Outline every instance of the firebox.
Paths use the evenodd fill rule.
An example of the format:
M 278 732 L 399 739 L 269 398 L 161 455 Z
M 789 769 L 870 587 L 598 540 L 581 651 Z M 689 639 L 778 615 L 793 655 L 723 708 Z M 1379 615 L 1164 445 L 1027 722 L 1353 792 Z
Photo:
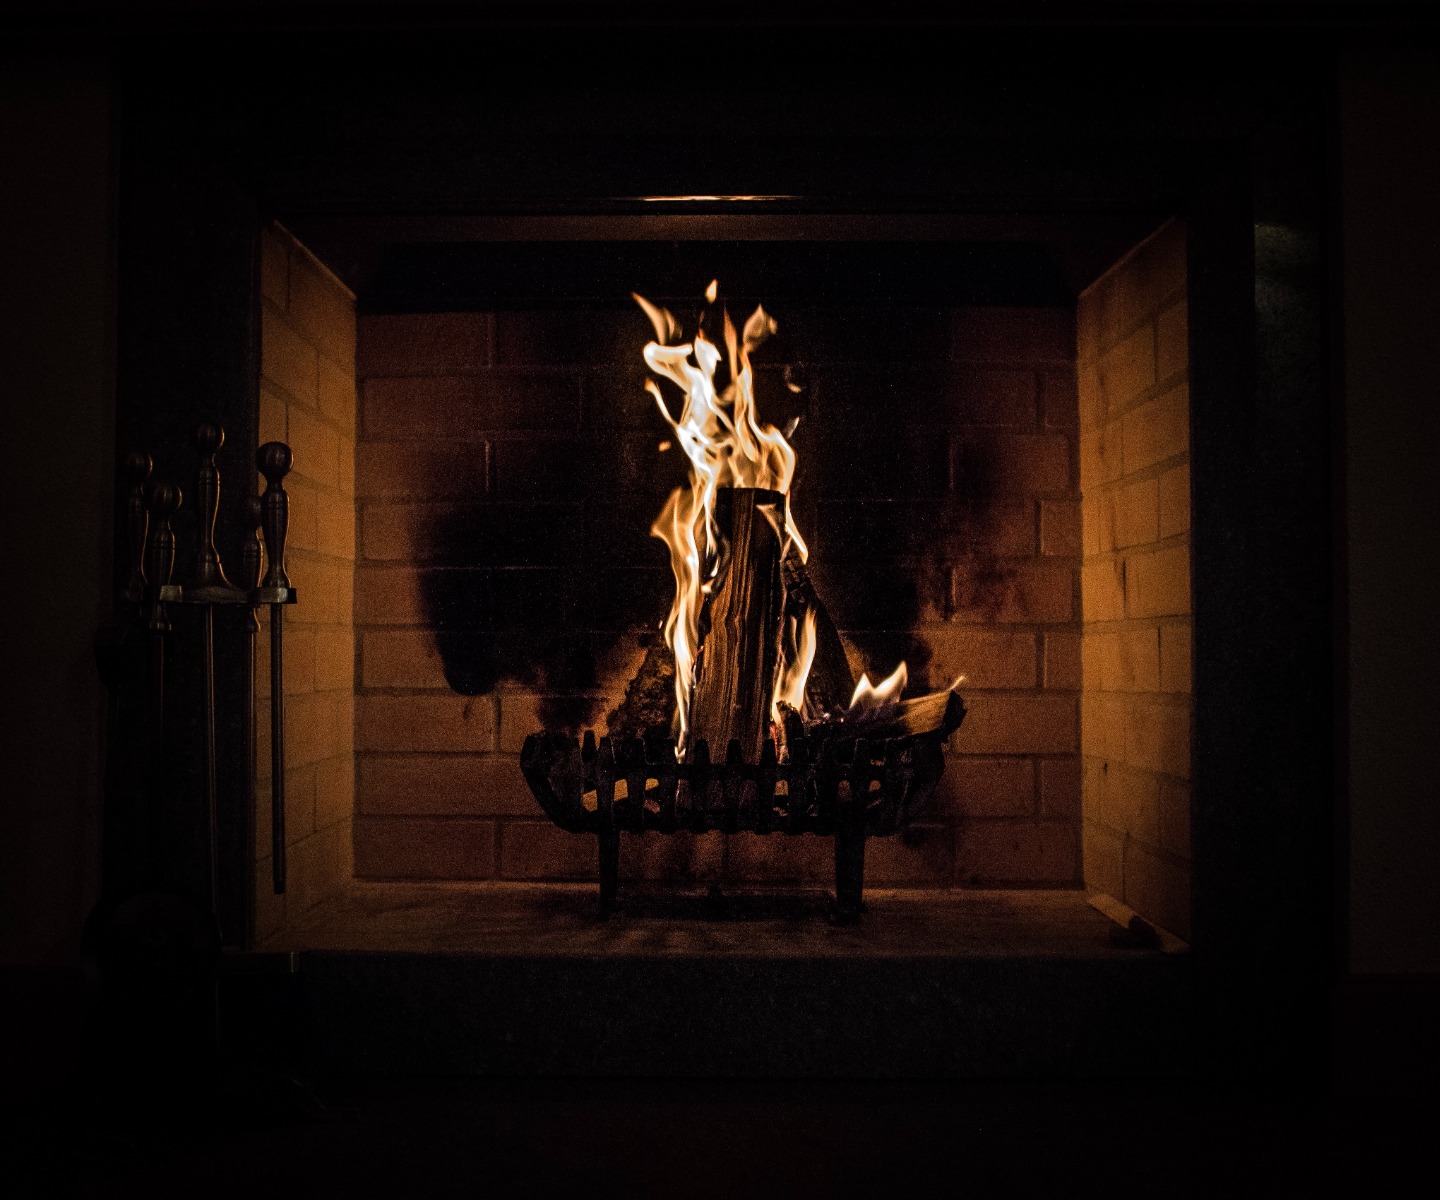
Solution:
M 1249 803 L 1265 778 L 1305 779 L 1279 763 L 1304 723 L 1273 699 L 1300 659 L 1309 622 L 1276 598 L 1296 594 L 1313 542 L 1244 529 L 1314 498 L 1286 438 L 1305 445 L 1293 347 L 1322 345 L 1311 301 L 1319 278 L 1304 70 L 1285 88 L 1245 67 L 1243 88 L 1133 67 L 1193 117 L 1172 128 L 1099 69 L 1117 50 L 1033 83 L 1023 104 L 1003 82 L 1031 51 L 1010 40 L 961 80 L 887 92 L 802 67 L 779 111 L 755 94 L 726 107 L 666 75 L 702 125 L 653 111 L 639 82 L 466 75 L 455 48 L 390 64 L 362 37 L 348 66 L 311 62 L 263 100 L 248 83 L 183 114 L 138 81 L 131 256 L 164 242 L 150 203 L 176 143 L 206 132 L 223 171 L 186 178 L 197 228 L 135 274 L 169 295 L 168 324 L 192 329 L 173 280 L 225 263 L 201 334 L 239 364 L 213 408 L 240 454 L 273 439 L 291 447 L 289 572 L 299 599 L 285 620 L 284 891 L 277 891 L 266 728 L 258 724 L 256 788 L 222 783 L 226 923 L 245 952 L 302 965 L 342 1061 L 441 1067 L 436 1045 L 480 1070 L 684 1070 L 676 1012 L 736 1008 L 752 1025 L 703 1053 L 705 1071 L 922 1072 L 936 1044 L 944 1072 L 1186 1068 L 1195 1045 L 1198 987 L 1216 1023 L 1234 1031 L 1247 981 L 1302 949 L 1258 952 L 1254 922 L 1284 921 L 1285 856 L 1315 834 L 1314 821 Z M 740 678 L 744 721 L 697 697 L 722 658 L 714 597 L 761 542 L 725 686 Z M 866 915 L 845 929 L 822 920 L 845 854 L 837 827 L 862 828 Z M 858 1050 L 865 1006 L 897 1003 L 899 978 L 916 1024 Z M 552 999 L 572 991 L 643 1009 L 649 1021 L 604 1044 L 605 1014 Z M 136 325 L 121 358 L 136 379 L 161 371 L 158 329 Z M 177 393 L 122 420 L 121 437 L 147 437 L 192 405 Z M 812 743 L 834 782 L 833 798 L 791 803 Z M 703 447 L 685 415 L 710 388 L 719 399 Z M 510 1038 L 494 1039 L 462 1016 L 477 994 Z M 940 695 L 931 726 L 896 725 L 897 711 Z M 1283 144 L 1261 191 L 1250 177 L 1255 149 Z M 724 474 L 757 445 L 785 468 Z M 901 797 L 867 826 L 856 794 Z M 824 1044 L 799 1033 L 825 991 Z M 1264 441 L 1273 477 L 1247 466 L 1248 439 Z M 535 50 L 538 33 L 510 28 L 496 43 Z M 747 70 L 766 79 L 789 29 Z M 734 389 L 742 376 L 754 410 L 740 422 Z M 221 660 L 221 686 L 250 668 Z
M 952 739 L 937 795 L 894 841 L 874 847 L 871 882 L 888 887 L 1077 887 L 1087 879 L 1167 930 L 1188 934 L 1189 723 L 1188 420 L 1184 226 L 1169 220 L 1070 299 L 1064 277 L 1031 252 L 984 253 L 966 242 L 745 242 L 498 243 L 395 251 L 375 271 L 355 325 L 356 411 L 329 419 L 313 398 L 323 343 L 304 360 L 310 376 L 289 376 L 311 299 L 286 279 L 324 276 L 289 232 L 268 231 L 261 423 L 296 449 L 295 507 L 322 513 L 354 480 L 355 872 L 357 879 L 560 881 L 594 876 L 593 846 L 548 824 L 521 776 L 518 754 L 530 733 L 643 732 L 637 705 L 672 709 L 673 665 L 663 681 L 645 675 L 675 589 L 665 545 L 650 535 L 670 492 L 685 482 L 685 459 L 645 381 L 650 324 L 625 290 L 629 279 L 702 320 L 707 274 L 738 279 L 746 313 L 764 290 L 777 333 L 754 353 L 754 404 L 768 428 L 788 427 L 795 460 L 791 508 L 844 654 L 845 679 L 882 679 L 906 663 L 913 694 L 960 683 L 970 715 Z M 830 849 L 811 838 L 643 837 L 623 860 L 627 879 L 721 887 L 825 882 Z M 350 695 L 342 672 L 294 694 L 303 722 L 312 696 Z M 329 559 L 349 564 L 348 531 L 322 530 Z M 345 639 L 344 624 L 315 631 L 318 646 Z M 349 817 L 342 802 L 322 802 L 332 824 Z M 643 224 L 613 217 L 622 234 Z

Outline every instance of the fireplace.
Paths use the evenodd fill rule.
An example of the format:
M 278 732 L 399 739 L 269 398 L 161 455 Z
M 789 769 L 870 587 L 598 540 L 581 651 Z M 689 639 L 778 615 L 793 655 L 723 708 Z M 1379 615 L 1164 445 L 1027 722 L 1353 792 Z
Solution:
M 916 692 L 957 685 L 967 710 L 931 802 L 893 835 L 867 843 L 867 881 L 882 901 L 851 942 L 818 943 L 813 928 L 764 944 L 797 980 L 828 954 L 865 976 L 880 957 L 930 955 L 959 972 L 965 920 L 986 921 L 1033 991 L 1055 960 L 1138 977 L 1129 1002 L 1156 1045 L 1192 1045 L 1192 988 L 1205 987 L 1219 1025 L 1272 1039 L 1281 1017 L 1247 1013 L 1246 980 L 1280 978 L 1314 946 L 1266 943 L 1254 924 L 1285 926 L 1319 828 L 1305 804 L 1307 586 L 1325 555 L 1313 479 L 1295 456 L 1319 434 L 1281 345 L 1318 356 L 1315 193 L 1304 69 L 1280 86 L 1167 82 L 1160 64 L 1145 67 L 1146 87 L 1195 106 L 1196 126 L 1176 131 L 1078 67 L 1037 80 L 1023 105 L 996 82 L 1031 52 L 1010 39 L 953 94 L 934 82 L 888 96 L 802 68 L 773 137 L 760 137 L 757 99 L 700 146 L 643 129 L 647 92 L 637 83 L 539 85 L 502 69 L 476 80 L 457 49 L 398 47 L 401 69 L 362 36 L 343 66 L 269 44 L 256 50 L 286 81 L 271 93 L 239 80 L 183 114 L 150 82 L 133 83 L 137 136 L 125 202 L 130 314 L 164 312 L 122 328 L 122 368 L 136 384 L 120 437 L 156 445 L 163 470 L 184 478 L 166 423 L 193 414 L 167 356 L 182 333 L 234 443 L 226 479 L 248 482 L 248 452 L 271 438 L 292 446 L 290 571 L 302 601 L 287 614 L 286 892 L 274 891 L 262 727 L 256 796 L 227 783 L 225 922 L 251 951 L 311 954 L 317 982 L 346 954 L 418 952 L 483 925 L 515 960 L 560 943 L 619 972 L 626 952 L 583 924 L 597 872 L 595 842 L 548 822 L 519 769 L 527 736 L 604 730 L 652 646 L 672 589 L 665 551 L 648 530 L 685 467 L 643 386 L 649 326 L 630 291 L 692 314 L 713 278 L 737 322 L 762 303 L 778 331 L 755 355 L 757 403 L 766 421 L 794 432 L 792 508 L 853 674 L 881 678 L 906 661 Z M 796 922 L 831 885 L 832 848 L 820 837 L 681 832 L 622 838 L 620 868 L 634 936 L 676 937 L 711 972 L 739 948 L 663 926 L 690 913 Z M 190 217 L 166 225 L 155 198 L 182 184 Z M 175 165 L 175 144 L 206 143 L 215 171 Z M 965 1012 L 1015 1006 L 996 981 Z M 367 979 L 408 1011 L 418 987 Z M 529 52 L 542 35 L 513 27 L 494 37 Z M 1153 1023 L 1170 1000 L 1184 1010 L 1161 1035 Z M 1253 474 L 1235 442 L 1266 448 Z M 1270 779 L 1276 803 L 1246 805 Z M 1258 146 L 1266 188 L 1246 174 Z

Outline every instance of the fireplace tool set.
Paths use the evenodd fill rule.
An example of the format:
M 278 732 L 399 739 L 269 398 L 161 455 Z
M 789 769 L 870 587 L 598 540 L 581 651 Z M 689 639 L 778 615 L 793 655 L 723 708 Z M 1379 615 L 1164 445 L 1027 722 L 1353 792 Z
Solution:
M 164 775 L 167 754 L 165 668 L 167 641 L 175 636 L 171 605 L 194 606 L 200 613 L 200 723 L 204 748 L 204 796 L 206 808 L 210 912 L 220 921 L 219 818 L 217 793 L 216 608 L 248 609 L 244 624 L 248 656 L 242 699 L 248 796 L 254 793 L 256 777 L 256 720 L 254 686 L 261 606 L 269 606 L 272 855 L 274 891 L 286 891 L 283 646 L 283 609 L 298 599 L 284 566 L 289 502 L 283 483 L 292 463 L 291 449 L 283 442 L 268 442 L 258 448 L 255 462 L 266 483 L 262 494 L 246 498 L 241 506 L 244 532 L 239 582 L 229 579 L 216 548 L 215 529 L 220 503 L 220 475 L 215 458 L 225 439 L 220 425 L 203 421 L 192 431 L 191 444 L 200 458 L 196 480 L 196 546 L 186 582 L 173 582 L 177 543 L 172 519 L 182 503 L 182 490 L 169 480 L 151 479 L 153 459 L 139 451 L 126 456 L 121 467 L 126 486 L 125 517 L 128 574 L 120 593 L 120 612 L 145 634 L 147 787 L 155 789 Z M 149 802 L 152 844 L 155 800 Z

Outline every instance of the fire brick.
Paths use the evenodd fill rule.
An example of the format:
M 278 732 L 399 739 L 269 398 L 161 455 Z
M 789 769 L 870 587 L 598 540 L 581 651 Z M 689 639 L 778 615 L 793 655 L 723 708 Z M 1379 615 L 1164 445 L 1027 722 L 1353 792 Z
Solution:
M 317 828 L 324 828 L 339 822 L 349 821 L 355 812 L 356 790 L 355 784 L 356 764 L 353 754 L 346 753 L 330 758 L 315 765 L 315 822 Z
M 1040 505 L 1040 547 L 1042 555 L 1055 556 L 1078 556 L 1082 553 L 1081 534 L 1081 507 L 1078 501 L 1071 499 L 1061 500 L 1043 500 Z
M 988 631 L 950 626 L 926 626 L 919 635 L 933 652 L 928 667 L 930 677 L 937 687 L 944 686 L 961 674 L 965 677 L 964 690 L 997 688 L 1010 689 L 1032 688 L 1036 685 L 1037 637 L 1033 632 Z
M 567 429 L 578 427 L 580 415 L 579 379 L 575 372 L 528 369 L 489 369 L 483 374 L 466 376 L 367 378 L 361 389 L 362 426 L 366 439 L 434 439 L 474 437 L 488 430 Z
M 1118 490 L 1116 509 L 1116 532 L 1117 546 L 1121 549 L 1156 542 L 1158 534 L 1158 496 L 1157 481 L 1152 478 L 1124 486 Z
M 1188 385 L 1181 383 L 1163 395 L 1126 414 L 1123 423 L 1123 466 L 1126 474 L 1144 469 L 1187 452 L 1189 440 L 1189 408 Z
M 726 874 L 724 858 L 729 849 L 724 838 L 714 835 L 697 835 L 684 830 L 672 835 L 653 833 L 623 835 L 620 842 L 619 873 L 622 880 L 629 881 L 697 884 L 723 880 Z M 745 878 L 754 877 L 746 871 Z
M 368 751 L 444 751 L 459 750 L 480 751 L 493 749 L 496 730 L 495 704 L 489 696 L 471 697 L 448 694 L 444 695 L 361 696 L 357 701 L 356 749 Z
M 355 698 L 348 690 L 296 696 L 287 707 L 287 717 L 294 711 L 293 737 L 287 735 L 287 761 L 294 763 L 314 763 L 342 752 L 349 753 L 352 745 L 352 729 L 354 724 Z
M 1099 365 L 1092 359 L 1081 358 L 1077 365 L 1076 375 L 1077 397 L 1077 412 L 1079 429 L 1083 432 L 1099 428 L 1107 418 L 1103 396 L 1100 389 Z
M 867 883 L 873 882 L 877 886 L 942 886 L 952 881 L 955 875 L 955 845 L 952 830 L 947 825 L 913 824 L 898 835 L 867 840 L 865 870 Z
M 262 379 L 260 390 L 258 444 L 263 444 L 271 440 L 286 441 L 288 437 L 288 403 L 284 396 Z M 263 478 L 258 485 L 263 488 Z
M 1040 764 L 1040 812 L 1045 816 L 1058 819 L 1078 821 L 1081 815 L 1082 781 L 1081 763 L 1079 757 L 1070 757 L 1042 760 Z
M 1126 560 L 1120 558 L 1103 557 L 1083 563 L 1081 573 L 1082 612 L 1087 621 L 1105 621 L 1118 620 L 1124 618 L 1127 580 Z
M 285 805 L 286 841 L 288 846 L 309 835 L 315 829 L 316 799 L 316 766 L 308 764 L 285 771 Z M 257 776 L 257 794 L 260 800 L 255 809 L 255 837 L 254 850 L 257 857 L 270 855 L 272 846 L 272 818 L 269 775 L 265 773 Z
M 447 689 L 442 662 L 436 646 L 434 634 L 428 630 L 377 630 L 363 632 L 361 639 L 361 683 L 364 688 Z
M 1126 561 L 1126 593 L 1125 600 L 1127 616 L 1150 617 L 1186 614 L 1190 612 L 1190 565 L 1189 546 L 1181 544 L 1151 553 L 1131 554 Z
M 1070 431 L 1075 430 L 1079 423 L 1079 410 L 1076 371 L 1072 365 L 1069 369 L 1041 371 L 1040 378 L 1042 418 L 1046 427 Z
M 319 408 L 326 418 L 347 436 L 355 434 L 357 420 L 357 390 L 354 372 L 322 355 L 318 365 L 318 398 Z
M 1087 819 L 1082 826 L 1082 843 L 1084 879 L 1088 889 L 1105 893 L 1116 899 L 1123 899 L 1125 893 L 1124 864 L 1124 844 L 1121 836 Z
M 287 916 L 292 917 L 307 910 L 345 886 L 352 875 L 352 827 L 349 821 L 319 830 L 290 848 L 289 857 Z
M 1003 695 L 979 693 L 967 698 L 968 714 L 964 724 L 952 740 L 953 749 L 962 754 L 989 754 L 1072 753 L 1078 749 L 1078 712 L 1075 700 L 1067 696 L 1038 694 L 1026 695 Z
M 1188 309 L 1185 299 L 1181 300 L 1157 316 L 1156 322 L 1157 354 L 1157 381 L 1163 381 L 1188 369 Z
M 956 877 L 959 882 L 971 885 L 1021 885 L 1029 883 L 1072 883 L 1078 881 L 1080 868 L 1078 837 L 1072 822 L 1033 820 L 973 820 L 962 823 L 956 831 Z
M 625 364 L 638 357 L 642 347 L 654 334 L 639 308 L 606 311 L 577 309 L 538 311 L 506 310 L 492 315 L 496 365 Z
M 1132 842 L 1125 846 L 1125 903 L 1159 925 L 1183 938 L 1190 937 L 1189 905 L 1190 899 L 1190 871 L 1186 864 L 1162 852 L 1157 852 Z
M 1102 355 L 1099 361 L 1099 385 L 1106 412 L 1112 416 L 1126 412 L 1155 381 L 1155 336 L 1153 327 L 1146 323 L 1133 332 L 1121 342 Z
M 1190 513 L 1190 470 L 1188 463 L 1171 470 L 1160 476 L 1158 483 L 1158 534 L 1162 539 L 1188 532 Z
M 307 253 L 300 251 L 291 254 L 288 318 L 299 333 L 324 355 L 339 363 L 350 364 L 355 361 L 356 343 L 356 324 L 354 299 L 345 287 Z
M 1117 419 L 1108 421 L 1096 429 L 1084 432 L 1080 436 L 1079 460 L 1080 480 L 1082 494 L 1088 495 L 1103 484 L 1112 483 L 1121 477 L 1123 466 L 1122 441 L 1122 422 Z
M 1047 631 L 1044 636 L 1043 686 L 1048 689 L 1061 690 L 1078 690 L 1082 684 L 1080 649 L 1080 634 L 1069 632 Z
M 431 375 L 468 371 L 491 365 L 492 315 L 487 313 L 370 314 L 360 318 L 357 351 L 357 372 L 361 378 Z
M 723 838 L 717 835 L 706 835 L 701 841 L 722 842 L 726 874 L 773 885 L 782 883 L 827 886 L 833 883 L 834 871 L 833 844 L 830 839 L 811 836 L 788 837 L 743 832 Z M 867 842 L 867 880 L 869 876 L 869 850 L 876 842 Z
M 1160 689 L 1167 692 L 1190 692 L 1192 685 L 1191 662 L 1191 624 L 1187 621 L 1167 623 L 1160 628 Z
M 595 839 L 567 833 L 547 822 L 516 820 L 502 822 L 500 828 L 500 878 L 517 880 L 593 880 L 599 875 Z
M 1176 221 L 1170 221 L 1117 264 L 1082 295 L 1077 317 L 1078 338 L 1082 351 L 1088 345 L 1105 351 L 1121 340 L 1140 323 L 1150 321 L 1154 314 L 1182 294 L 1186 283 L 1186 247 L 1184 226 Z
M 355 875 L 369 879 L 435 879 L 474 880 L 491 878 L 495 873 L 495 824 L 491 820 L 359 817 L 354 824 Z
M 369 816 L 536 816 L 540 810 L 521 773 L 517 757 L 499 754 L 410 754 L 396 755 L 362 755 L 359 765 L 359 812 Z
M 1189 707 L 1133 700 L 1127 703 L 1124 758 L 1127 764 L 1156 772 L 1188 778 L 1190 770 L 1190 714 Z
M 1045 562 L 1034 562 L 1017 565 L 1015 587 L 1010 598 L 1002 608 L 998 618 L 1003 621 L 1046 623 L 1066 623 L 1074 618 L 1076 572 L 1070 566 Z
M 315 405 L 318 401 L 318 358 L 316 350 L 286 322 L 279 312 L 267 304 L 262 307 L 262 374 L 270 382 L 304 404 Z
M 361 442 L 356 445 L 358 479 L 362 497 L 366 499 L 428 498 L 433 499 L 479 498 L 486 493 L 488 445 L 483 441 L 460 442 Z
M 316 497 L 317 548 L 320 553 L 352 562 L 355 556 L 355 502 L 336 491 L 319 491 Z
M 361 625 L 411 625 L 425 623 L 426 619 L 420 592 L 421 572 L 409 567 L 389 567 L 358 565 L 356 573 L 357 583 L 355 621 Z
M 935 813 L 953 817 L 1013 817 L 1034 815 L 1036 807 L 1035 762 L 1028 758 L 981 758 L 952 756 L 947 759 L 944 773 L 935 800 Z
M 313 691 L 316 685 L 316 636 L 314 628 L 297 625 L 292 629 L 287 621 L 284 649 L 284 689 L 287 696 Z M 270 676 L 268 668 L 257 672 L 256 684 L 260 698 L 268 698 L 270 691 Z

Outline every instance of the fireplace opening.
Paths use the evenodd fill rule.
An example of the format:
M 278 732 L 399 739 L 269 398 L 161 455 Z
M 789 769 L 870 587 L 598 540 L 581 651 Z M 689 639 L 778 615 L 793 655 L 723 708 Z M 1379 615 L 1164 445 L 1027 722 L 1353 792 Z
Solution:
M 693 323 L 714 278 L 737 324 L 761 303 L 777 330 L 754 354 L 754 396 L 761 420 L 789 432 L 797 463 L 789 502 L 853 678 L 883 679 L 904 661 L 913 695 L 958 684 L 968 715 L 945 743 L 943 774 L 929 802 L 892 837 L 867 839 L 866 886 L 909 903 L 1005 893 L 1017 904 L 1040 889 L 1092 900 L 1177 942 L 1189 936 L 1190 627 L 1186 247 L 1181 223 L 1133 217 L 1044 238 L 936 230 L 937 221 L 872 218 L 835 236 L 836 218 L 784 214 L 738 236 L 735 218 L 614 216 L 472 222 L 465 242 L 450 228 L 405 240 L 381 222 L 297 217 L 263 234 L 261 436 L 292 444 L 292 575 L 314 607 L 295 609 L 287 698 L 297 730 L 287 750 L 291 890 L 272 896 L 264 830 L 255 839 L 255 929 L 263 944 L 307 948 L 362 910 L 414 906 L 415 889 L 466 890 L 477 909 L 510 912 L 517 895 L 585 897 L 597 871 L 594 839 L 557 829 L 540 809 L 519 768 L 526 737 L 539 731 L 604 734 L 645 681 L 674 588 L 665 548 L 649 530 L 687 465 L 650 395 L 642 351 L 655 332 L 629 293 L 639 292 Z M 681 831 L 622 837 L 619 875 L 641 909 L 658 898 L 812 898 L 829 888 L 834 869 L 828 838 Z

